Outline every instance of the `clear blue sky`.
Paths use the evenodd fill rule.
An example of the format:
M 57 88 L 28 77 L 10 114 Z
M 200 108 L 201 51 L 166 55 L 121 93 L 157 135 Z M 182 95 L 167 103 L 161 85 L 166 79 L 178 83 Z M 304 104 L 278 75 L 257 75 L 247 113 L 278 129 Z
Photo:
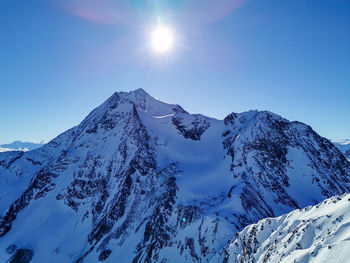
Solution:
M 330 138 L 350 138 L 350 0 L 189 0 L 185 1 L 91 0 L 0 0 L 0 143 L 6 143 L 17 139 L 31 141 L 49 140 L 80 122 L 91 110 L 100 104 L 116 91 L 126 91 L 142 88 L 163 101 L 179 104 L 192 113 L 200 113 L 222 119 L 231 112 L 240 112 L 252 109 L 269 110 L 289 119 L 302 121 L 310 125 L 323 136 Z M 176 31 L 175 48 L 170 54 L 160 56 L 149 51 L 149 33 L 159 17 Z

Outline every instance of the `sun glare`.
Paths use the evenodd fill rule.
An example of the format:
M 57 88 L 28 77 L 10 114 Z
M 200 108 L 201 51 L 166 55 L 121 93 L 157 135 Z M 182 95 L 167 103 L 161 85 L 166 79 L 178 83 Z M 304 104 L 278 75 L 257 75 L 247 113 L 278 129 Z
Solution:
M 151 42 L 153 50 L 158 53 L 166 53 L 170 51 L 173 47 L 174 41 L 174 34 L 172 30 L 168 27 L 163 25 L 159 25 L 152 31 L 151 38 Z

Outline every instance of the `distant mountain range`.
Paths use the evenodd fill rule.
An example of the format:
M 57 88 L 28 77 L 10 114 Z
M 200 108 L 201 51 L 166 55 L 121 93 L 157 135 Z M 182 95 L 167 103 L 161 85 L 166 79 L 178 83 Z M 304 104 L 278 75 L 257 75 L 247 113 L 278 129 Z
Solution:
M 28 151 L 33 150 L 40 147 L 44 145 L 44 142 L 37 143 L 27 142 L 18 141 L 14 141 L 14 142 L 8 144 L 4 144 L 0 145 L 0 152 L 13 151 Z
M 350 193 L 350 163 L 330 141 L 320 136 L 308 125 L 295 121 L 291 122 L 271 112 L 254 110 L 241 113 L 230 113 L 223 121 L 198 114 L 191 114 L 178 105 L 161 102 L 140 89 L 132 92 L 117 92 L 95 109 L 78 125 L 68 130 L 38 149 L 27 152 L 5 152 L 0 154 L 0 262 L 15 262 L 19 258 L 30 258 L 26 262 L 36 263 L 57 262 L 78 263 L 115 262 L 129 263 L 230 262 L 228 258 L 244 251 L 247 259 L 255 250 L 254 243 L 263 241 L 276 232 L 263 221 L 265 232 L 260 232 L 255 235 L 254 224 L 258 224 L 261 231 L 261 220 L 271 220 L 275 226 L 281 221 L 281 239 L 270 239 L 272 243 L 261 246 L 263 257 L 260 262 L 278 262 L 270 254 L 277 253 L 285 246 L 274 248 L 280 244 L 287 245 L 285 253 L 294 247 L 288 247 L 289 229 L 294 234 L 294 226 L 299 226 L 322 215 L 298 214 L 299 209 L 316 205 L 329 197 L 340 196 L 340 210 L 347 222 L 346 197 L 341 194 Z M 327 219 L 320 221 L 326 228 L 316 234 L 322 234 L 321 239 L 311 235 L 299 243 L 297 234 L 304 235 L 302 229 L 295 229 L 295 247 L 309 249 L 307 241 L 324 246 L 331 245 L 325 235 L 333 222 L 340 227 L 338 210 L 332 210 L 334 199 L 329 200 L 323 210 L 332 212 L 331 221 Z M 237 241 L 238 249 L 230 251 L 236 235 L 240 237 L 245 234 L 246 242 Z M 271 219 L 291 212 L 295 219 Z M 259 260 L 260 254 L 250 258 Z M 285 224 L 292 224 L 291 229 Z

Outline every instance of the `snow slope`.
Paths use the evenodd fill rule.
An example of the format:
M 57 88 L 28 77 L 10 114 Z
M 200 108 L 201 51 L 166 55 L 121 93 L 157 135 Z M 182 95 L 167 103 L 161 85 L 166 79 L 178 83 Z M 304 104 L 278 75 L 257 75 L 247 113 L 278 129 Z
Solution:
M 190 114 L 178 105 L 167 104 L 155 99 L 141 89 L 129 93 L 121 92 L 116 93 L 94 110 L 77 126 L 67 131 L 42 147 L 28 152 L 8 152 L 0 154 L 0 262 L 4 262 L 24 249 L 32 252 L 33 262 L 161 262 L 208 262 L 223 248 L 236 232 L 263 218 L 278 216 L 296 209 L 315 204 L 329 197 L 350 191 L 350 164 L 332 143 L 316 134 L 310 126 L 297 122 L 290 122 L 270 112 L 251 111 L 238 114 L 234 112 L 221 121 L 198 114 Z M 9 253 L 2 252 L 15 245 L 18 249 Z
M 257 223 L 247 227 L 242 231 L 237 234 L 235 239 L 228 248 L 221 251 L 212 261 L 212 263 L 221 262 L 244 262 L 269 263 L 276 262 L 287 263 L 294 262 L 303 263 L 324 262 L 331 263 L 348 262 L 350 257 L 350 194 L 343 195 L 330 198 L 317 205 L 304 208 L 276 218 L 267 218 L 262 220 Z

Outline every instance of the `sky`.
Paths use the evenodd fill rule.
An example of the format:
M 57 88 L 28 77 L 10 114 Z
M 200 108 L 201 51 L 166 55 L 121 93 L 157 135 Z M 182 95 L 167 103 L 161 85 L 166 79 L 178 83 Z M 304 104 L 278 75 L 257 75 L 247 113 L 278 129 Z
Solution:
M 180 105 L 191 113 L 199 113 L 220 119 L 232 112 L 241 112 L 254 109 L 271 111 L 291 120 L 296 120 L 309 124 L 321 135 L 331 139 L 350 138 L 350 0 L 171 0 L 0 0 L 0 144 L 18 140 L 37 142 L 50 140 L 66 130 L 80 123 L 87 114 L 117 91 L 128 91 L 142 88 L 155 97 L 163 101 Z M 160 22 L 174 30 L 174 47 L 168 54 L 157 54 L 150 48 L 150 38 L 153 28 Z

